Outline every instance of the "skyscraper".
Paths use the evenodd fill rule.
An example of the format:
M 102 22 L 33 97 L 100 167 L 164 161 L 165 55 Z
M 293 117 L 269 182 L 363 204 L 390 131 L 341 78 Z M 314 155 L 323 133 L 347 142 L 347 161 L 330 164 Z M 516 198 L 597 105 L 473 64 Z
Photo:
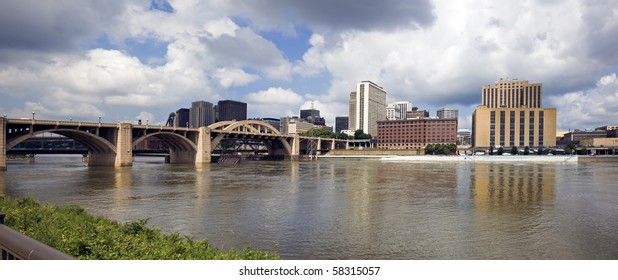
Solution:
M 189 126 L 190 118 L 190 109 L 188 108 L 181 108 L 176 111 L 175 124 L 176 127 L 187 127 Z
M 411 110 L 411 105 L 409 102 L 405 101 L 399 101 L 392 104 L 394 106 L 399 109 L 399 118 L 397 118 L 402 120 L 407 118 L 406 114 L 407 112 L 407 111 Z
M 398 107 L 394 104 L 389 104 L 386 108 L 386 119 L 391 120 L 399 120 L 401 119 L 400 108 Z
M 510 147 L 515 146 L 520 148 L 553 146 L 556 144 L 556 108 L 542 108 L 542 84 L 530 84 L 526 81 L 506 81 L 500 80 L 493 86 L 482 86 L 482 104 L 475 109 L 472 116 L 472 146 L 485 148 L 492 147 Z
M 377 136 L 377 122 L 386 119 L 386 93 L 383 88 L 370 81 L 361 81 L 357 86 L 357 91 L 350 94 L 350 124 L 354 123 L 354 127 L 350 126 L 350 129 L 355 130 L 362 129 L 364 133 L 372 134 L 373 138 Z
M 349 102 L 348 129 L 355 130 L 356 130 L 356 92 L 351 92 L 349 96 Z
M 190 127 L 195 128 L 204 127 L 202 126 L 207 126 L 215 122 L 215 114 L 213 104 L 209 102 L 203 101 L 196 101 L 192 103 L 190 111 Z
M 447 108 L 442 108 L 437 110 L 437 117 L 441 119 L 457 119 L 458 117 L 458 111 L 457 109 Z
M 247 103 L 237 101 L 229 100 L 223 100 L 218 102 L 217 106 L 217 121 L 233 121 L 231 120 L 239 121 L 247 119 Z
M 336 133 L 340 133 L 343 130 L 348 130 L 349 128 L 349 117 L 347 116 L 342 116 L 340 117 L 336 117 L 335 120 L 335 131 Z

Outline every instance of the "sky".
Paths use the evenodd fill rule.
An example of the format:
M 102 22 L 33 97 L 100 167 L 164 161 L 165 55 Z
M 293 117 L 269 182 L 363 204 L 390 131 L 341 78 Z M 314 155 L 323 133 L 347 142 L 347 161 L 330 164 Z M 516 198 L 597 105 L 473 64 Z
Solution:
M 203 100 L 213 103 L 227 99 L 247 102 L 249 118 L 299 116 L 299 109 L 315 107 L 331 126 L 336 116 L 347 116 L 349 95 L 359 81 L 370 80 L 383 87 L 387 93 L 387 102 L 408 101 L 435 116 L 438 108 L 447 107 L 459 109 L 459 128 L 471 128 L 471 114 L 481 101 L 481 87 L 503 79 L 516 79 L 543 84 L 543 107 L 557 108 L 557 130 L 563 131 L 618 124 L 618 0 L 465 1 L 395 0 L 262 0 L 258 1 L 224 0 L 196 1 L 182 0 L 59 0 L 53 1 L 23 0 L 17 1 L 1 0 L 0 5 L 0 113 L 12 118 L 30 118 L 35 111 L 37 119 L 97 121 L 100 115 L 103 122 L 132 122 L 147 119 L 151 124 L 165 123 L 170 112 L 189 107 L 192 101 Z

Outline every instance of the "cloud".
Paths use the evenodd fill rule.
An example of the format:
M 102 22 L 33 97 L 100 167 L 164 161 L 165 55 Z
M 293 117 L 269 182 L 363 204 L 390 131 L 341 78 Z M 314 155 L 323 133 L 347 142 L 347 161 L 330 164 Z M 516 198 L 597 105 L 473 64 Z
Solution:
M 253 112 L 249 114 L 258 117 L 288 116 L 298 115 L 299 107 L 304 101 L 302 96 L 290 89 L 286 89 L 278 87 L 272 87 L 265 90 L 247 94 L 246 99 L 251 105 L 247 108 Z
M 228 1 L 227 10 L 238 16 L 245 17 L 258 28 L 265 29 L 272 29 L 293 30 L 293 25 L 305 25 L 322 32 L 329 31 L 335 32 L 353 30 L 373 31 L 375 30 L 384 31 L 396 29 L 405 29 L 429 26 L 434 22 L 435 18 L 431 2 L 427 0 L 401 1 L 393 0 L 374 1 L 368 0 L 341 0 L 335 1 L 321 0 L 307 1 L 297 0 L 293 1 L 285 0 L 268 0 L 264 1 Z
M 605 125 L 615 125 L 614 121 L 618 120 L 618 113 L 615 109 L 615 105 L 618 104 L 618 82 L 616 78 L 616 72 L 600 78 L 595 87 L 584 90 L 567 93 L 561 96 L 551 96 L 547 98 L 549 105 L 557 108 L 558 130 L 581 129 L 589 129 Z
M 252 82 L 260 78 L 255 75 L 249 74 L 240 69 L 221 68 L 216 70 L 215 74 L 213 75 L 225 89 L 234 86 L 242 86 Z
M 10 56 L 14 50 L 53 51 L 69 51 L 76 50 L 81 39 L 91 37 L 96 37 L 109 26 L 116 24 L 120 21 L 119 17 L 126 7 L 127 3 L 119 1 L 97 1 L 93 0 L 81 1 L 68 0 L 48 1 L 25 0 L 21 1 L 2 1 L 0 8 L 0 30 L 0 60 Z

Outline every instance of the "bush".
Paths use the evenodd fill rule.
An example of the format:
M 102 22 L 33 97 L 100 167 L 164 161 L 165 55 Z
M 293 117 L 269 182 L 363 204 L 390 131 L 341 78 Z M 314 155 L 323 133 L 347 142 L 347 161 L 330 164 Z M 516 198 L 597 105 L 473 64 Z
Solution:
M 79 259 L 110 260 L 129 259 L 135 260 L 144 259 L 148 260 L 195 259 L 203 260 L 218 259 L 279 259 L 277 254 L 246 248 L 239 252 L 235 250 L 223 251 L 216 249 L 205 239 L 196 241 L 187 236 L 183 236 L 178 233 L 162 234 L 159 229 L 147 227 L 147 218 L 122 224 L 105 218 L 88 215 L 83 208 L 76 206 L 56 206 L 42 205 L 30 198 L 20 199 L 5 197 L 0 197 L 0 210 L 6 214 L 5 224 L 10 227 L 63 252 Z

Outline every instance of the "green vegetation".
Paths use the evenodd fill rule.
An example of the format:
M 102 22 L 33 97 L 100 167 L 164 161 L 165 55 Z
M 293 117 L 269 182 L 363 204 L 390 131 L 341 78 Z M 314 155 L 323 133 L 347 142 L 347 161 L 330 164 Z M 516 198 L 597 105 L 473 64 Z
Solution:
M 512 146 L 510 154 L 511 153 L 513 155 L 517 155 L 518 153 L 518 148 L 516 146 Z
M 428 144 L 425 148 L 425 154 L 428 155 L 450 155 L 455 153 L 457 149 L 457 148 L 456 144 L 452 143 L 450 144 Z
M 529 155 L 530 153 L 530 148 L 527 146 L 525 146 L 524 149 L 524 155 Z
M 322 128 L 313 128 L 305 132 L 299 134 L 300 136 L 313 137 L 326 138 L 347 139 L 351 139 L 351 137 L 344 133 L 334 133 L 329 130 L 330 129 Z
M 137 260 L 142 259 L 150 260 L 195 259 L 203 260 L 242 259 L 280 259 L 276 254 L 247 248 L 239 252 L 235 250 L 223 251 L 215 248 L 205 239 L 196 241 L 189 237 L 180 235 L 179 233 L 163 234 L 157 229 L 146 226 L 147 219 L 120 224 L 105 218 L 88 215 L 83 208 L 75 206 L 58 206 L 42 205 L 31 199 L 19 199 L 7 197 L 0 197 L 0 210 L 6 214 L 5 224 L 10 227 L 61 251 L 80 259 L 112 260 L 125 259 Z
M 363 133 L 365 132 L 361 129 L 357 130 L 356 130 L 354 134 L 354 138 L 352 139 L 372 139 L 372 136 L 369 134 Z

